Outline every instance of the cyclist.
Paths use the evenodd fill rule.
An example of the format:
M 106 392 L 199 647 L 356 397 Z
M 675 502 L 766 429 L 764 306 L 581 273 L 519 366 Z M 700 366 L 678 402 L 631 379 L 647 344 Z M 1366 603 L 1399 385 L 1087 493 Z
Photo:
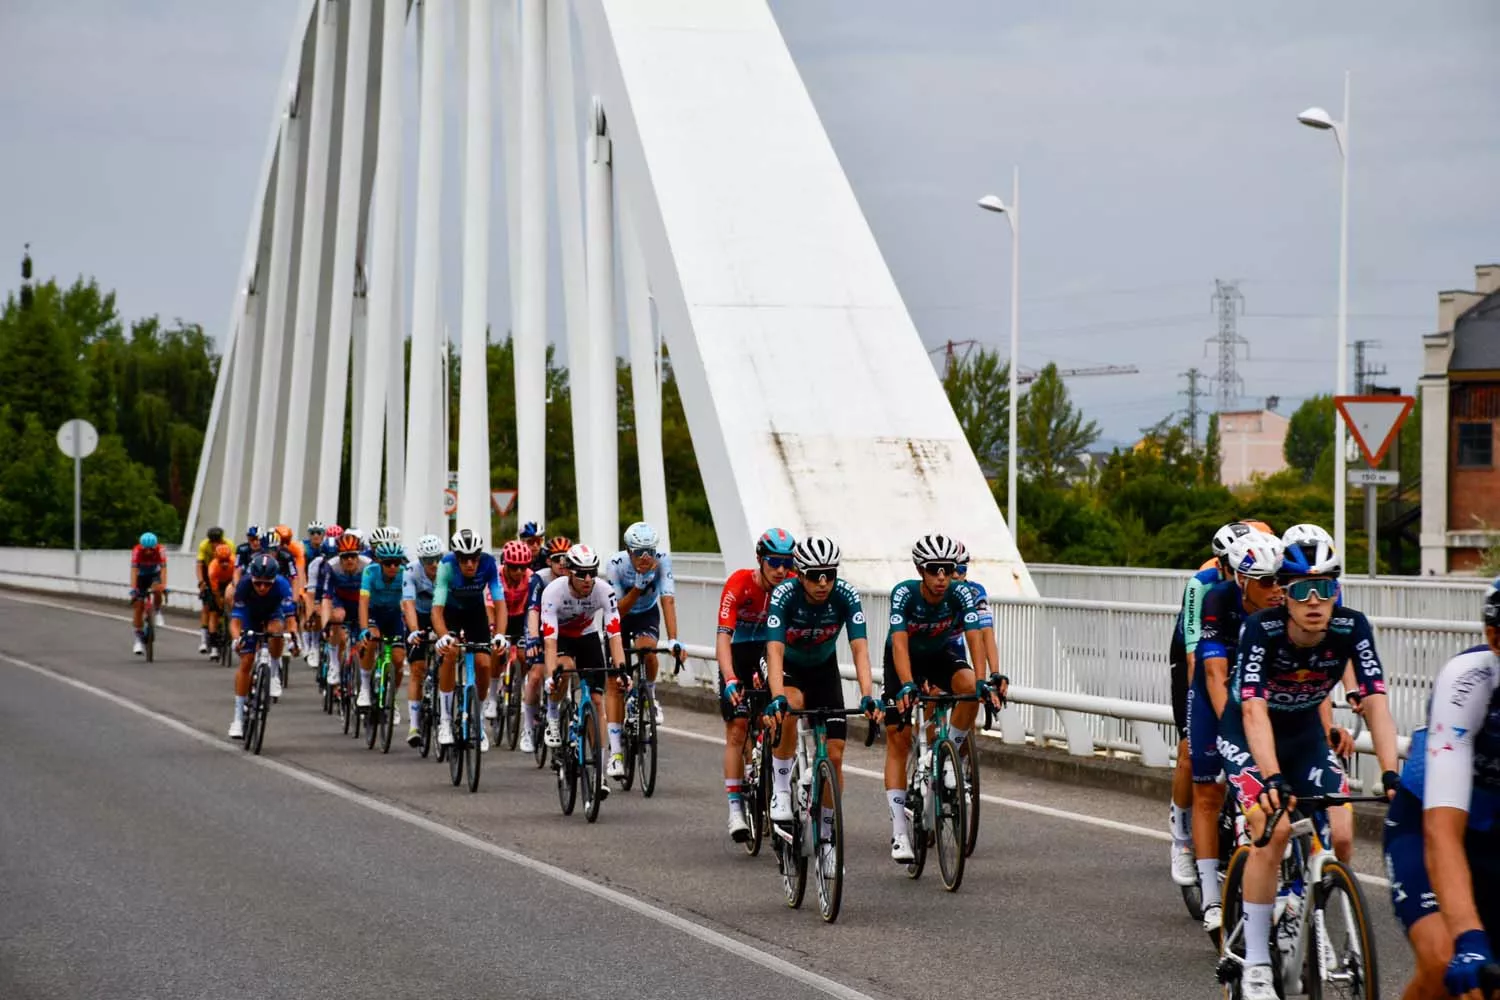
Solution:
M 994 617 L 988 603 L 987 589 L 981 584 L 968 578 L 969 564 L 969 555 L 963 544 L 959 541 L 960 557 L 954 571 L 953 584 L 970 590 L 980 615 L 979 623 L 983 640 L 983 659 L 977 658 L 972 665 L 977 677 L 999 672 L 998 646 L 994 628 Z M 958 651 L 963 651 L 964 639 L 955 637 L 953 644 Z M 1003 691 L 996 693 L 1003 695 Z
M 293 656 L 301 656 L 300 625 L 303 615 L 303 607 L 306 601 L 305 583 L 307 576 L 307 551 L 299 540 L 295 539 L 291 528 L 286 525 L 279 525 L 273 530 L 279 543 L 278 547 L 281 552 L 285 553 L 295 567 L 296 575 L 290 579 L 293 584 L 295 612 L 290 637 Z
M 1187 583 L 1169 647 L 1171 695 L 1174 720 L 1179 737 L 1170 808 L 1169 829 L 1172 837 L 1171 860 L 1173 881 L 1180 886 L 1191 886 L 1198 881 L 1192 834 L 1192 809 L 1193 801 L 1191 759 L 1188 742 L 1187 703 L 1201 622 L 1202 599 L 1207 590 L 1228 576 L 1223 559 L 1230 543 L 1252 530 L 1246 522 L 1230 522 L 1217 529 L 1212 540 L 1213 557 L 1201 565 Z
M 306 525 L 306 534 L 302 541 L 304 550 L 309 558 L 313 558 L 320 551 L 327 536 L 327 526 L 321 520 L 313 519 Z
M 530 567 L 534 552 L 526 542 L 513 540 L 502 546 L 500 574 L 505 606 L 505 634 L 508 644 L 518 650 L 523 640 L 526 621 L 526 606 L 532 574 Z M 499 688 L 504 670 L 495 669 L 492 676 L 490 689 L 484 704 L 484 718 L 491 721 L 497 717 Z
M 206 537 L 200 542 L 197 549 L 196 570 L 200 594 L 200 640 L 199 653 L 208 653 L 211 624 L 211 617 L 216 616 L 220 604 L 210 585 L 209 576 L 210 565 L 214 560 L 216 547 L 223 541 L 224 535 L 223 529 L 219 527 L 210 527 L 206 533 Z
M 976 692 L 976 675 L 952 641 L 960 635 L 976 662 L 985 657 L 979 609 L 972 588 L 953 585 L 956 565 L 966 551 L 954 538 L 940 534 L 927 534 L 917 540 L 910 552 L 920 577 L 899 583 L 891 590 L 889 629 L 883 655 L 883 689 L 890 705 L 886 709 L 885 793 L 892 822 L 891 858 L 902 865 L 915 860 L 906 813 L 907 762 L 913 736 L 905 718 L 915 696 L 926 689 L 970 696 Z M 960 751 L 977 714 L 978 703 L 966 702 L 955 705 L 951 713 L 951 734 Z M 957 788 L 958 775 L 945 772 L 944 783 Z M 995 689 L 1000 688 L 1000 677 L 993 675 Z
M 1204 930 L 1213 936 L 1221 929 L 1222 911 L 1218 872 L 1218 817 L 1223 805 L 1222 769 L 1217 748 L 1219 719 L 1229 698 L 1228 680 L 1232 655 L 1237 650 L 1245 616 L 1281 604 L 1284 598 L 1276 578 L 1283 565 L 1285 546 L 1276 536 L 1253 530 L 1234 538 L 1221 558 L 1231 571 L 1229 578 L 1211 586 L 1202 597 L 1195 669 L 1188 694 L 1187 723 L 1192 786 L 1192 830 L 1197 880 L 1200 885 Z
M 327 670 L 328 684 L 335 687 L 339 684 L 340 672 L 349 638 L 344 624 L 359 622 L 360 593 L 363 588 L 363 573 L 369 562 L 360 552 L 360 542 L 357 537 L 346 533 L 340 536 L 335 544 L 337 557 L 330 561 L 326 556 L 316 591 L 323 627 L 331 630 L 335 654 Z
M 549 555 L 546 537 L 540 522 L 528 521 L 519 530 L 517 540 L 525 544 L 529 553 L 528 566 L 534 573 L 546 568 L 549 560 Z
M 452 535 L 451 551 L 440 564 L 434 586 L 432 609 L 433 627 L 438 636 L 440 709 L 439 744 L 449 746 L 453 743 L 452 708 L 456 679 L 458 632 L 469 644 L 495 641 L 503 650 L 506 608 L 495 557 L 484 551 L 483 540 L 477 532 L 464 528 Z M 489 690 L 491 658 L 488 652 L 475 652 L 476 692 L 483 693 Z M 480 752 L 488 752 L 490 744 L 484 725 L 480 725 Z M 486 592 L 494 603 L 488 608 L 485 603 Z
M 678 638 L 674 580 L 670 555 L 656 550 L 660 539 L 655 529 L 642 521 L 628 526 L 624 534 L 625 549 L 611 557 L 603 575 L 613 588 L 621 613 L 623 642 L 640 649 L 657 647 L 661 628 L 665 624 L 669 645 L 676 656 L 682 647 Z M 656 725 L 664 725 L 664 715 L 660 701 L 655 696 L 655 687 L 659 666 L 657 655 L 653 652 L 645 654 L 646 686 L 653 705 Z M 617 774 L 611 773 L 610 777 L 623 776 L 623 757 Z M 616 768 L 612 760 L 611 772 Z
M 255 643 L 245 642 L 241 635 L 247 630 L 269 636 L 269 651 L 272 658 L 280 657 L 284 605 L 291 600 L 291 584 L 281 575 L 275 558 L 268 553 L 257 553 L 250 561 L 247 575 L 236 585 L 230 624 L 231 638 L 237 645 L 240 655 L 234 682 L 235 698 L 234 716 L 227 735 L 233 739 L 243 739 L 245 706 L 250 689 Z M 281 695 L 282 690 L 278 671 L 273 669 L 270 673 L 270 694 L 274 699 Z
M 208 617 L 208 625 L 210 640 L 208 651 L 211 657 L 218 658 L 217 636 L 221 616 L 231 608 L 231 588 L 234 575 L 233 548 L 226 542 L 221 541 L 215 548 L 206 573 L 205 592 L 211 602 Z
M 1500 931 L 1500 592 L 1498 579 L 1486 596 L 1483 608 L 1484 641 L 1451 659 L 1437 676 L 1429 703 L 1427 725 L 1413 733 L 1407 761 L 1384 830 L 1385 855 L 1395 913 L 1405 926 L 1418 968 L 1403 996 L 1412 1000 L 1438 1000 L 1448 996 L 1479 997 L 1478 970 L 1495 961 L 1494 942 Z
M 396 528 L 380 526 L 370 536 L 376 561 L 364 568 L 361 579 L 358 615 L 360 652 L 360 684 L 356 707 L 367 708 L 373 705 L 372 674 L 378 641 L 385 636 L 400 638 L 407 633 L 408 617 L 414 623 L 414 614 L 407 616 L 408 605 L 414 606 L 415 591 L 407 576 L 407 557 Z M 391 651 L 393 675 L 387 682 L 394 688 L 399 686 L 406 654 L 404 647 L 396 646 Z M 399 723 L 399 709 L 392 721 L 393 726 Z
M 245 541 L 237 546 L 235 558 L 236 564 L 236 572 L 234 582 L 236 586 L 247 569 L 250 561 L 254 554 L 262 550 L 263 546 L 260 527 L 256 524 L 249 524 L 245 531 Z
M 528 586 L 523 647 L 529 668 L 523 694 L 523 723 L 520 741 L 521 753 L 532 753 L 536 749 L 533 733 L 540 702 L 543 674 L 543 647 L 540 628 L 540 603 L 545 587 L 556 578 L 569 576 L 570 570 L 566 555 L 572 544 L 566 536 L 555 536 L 546 545 L 548 567 L 532 573 Z
M 323 566 L 336 564 L 338 557 L 336 535 L 325 534 L 324 541 L 308 563 L 307 585 L 305 589 L 308 598 L 309 610 L 304 628 L 305 632 L 315 634 L 321 631 L 319 588 L 321 582 Z M 317 669 L 319 662 L 319 643 L 309 641 L 306 652 L 307 662 L 311 668 Z
M 758 538 L 755 548 L 757 567 L 739 570 L 730 575 L 722 590 L 719 605 L 715 652 L 719 670 L 718 683 L 721 713 L 725 723 L 724 775 L 728 806 L 728 834 L 738 843 L 749 839 L 750 829 L 743 812 L 743 748 L 748 735 L 748 708 L 745 701 L 745 691 L 765 688 L 763 672 L 766 628 L 770 592 L 791 574 L 795 565 L 793 554 L 796 539 L 782 528 L 770 528 Z
M 560 706 L 553 678 L 562 657 L 587 680 L 593 696 L 596 721 L 608 717 L 611 755 L 610 778 L 624 773 L 620 741 L 620 721 L 623 716 L 623 690 L 618 676 L 606 678 L 604 657 L 595 616 L 602 613 L 603 633 L 607 640 L 610 665 L 617 669 L 624 668 L 624 649 L 621 637 L 622 624 L 613 589 L 599 577 L 599 556 L 589 547 L 580 543 L 567 550 L 568 575 L 549 582 L 542 593 L 539 630 L 543 640 L 544 668 L 548 698 L 545 743 L 550 747 L 562 747 L 563 739 L 560 723 Z M 608 795 L 608 782 L 601 782 L 601 796 Z
M 167 560 L 165 551 L 154 533 L 147 531 L 141 535 L 131 554 L 131 593 L 134 635 L 133 655 L 144 655 L 144 614 L 152 613 L 154 625 L 159 628 L 165 625 L 159 606 L 164 598 L 167 574 Z
M 835 541 L 825 536 L 811 536 L 796 543 L 792 552 L 799 576 L 782 581 L 770 594 L 766 623 L 766 657 L 769 689 L 772 697 L 762 714 L 781 728 L 780 738 L 773 752 L 773 787 L 770 808 L 772 822 L 792 823 L 791 771 L 796 753 L 797 726 L 783 725 L 788 709 L 844 708 L 843 685 L 837 660 L 836 641 L 841 629 L 847 635 L 862 696 L 860 707 L 872 723 L 879 717 L 879 705 L 873 696 L 865 617 L 857 589 L 837 575 L 841 552 Z M 847 732 L 846 719 L 837 716 L 826 722 L 827 752 L 842 788 L 842 764 Z M 820 849 L 820 865 L 831 865 L 829 853 Z M 824 827 L 832 823 L 831 809 L 823 813 Z
M 425 671 L 417 668 L 416 664 L 424 664 L 428 661 L 426 637 L 432 626 L 432 602 L 439 565 L 444 555 L 443 541 L 436 535 L 428 534 L 419 538 L 416 548 L 416 561 L 408 564 L 406 574 L 413 593 L 412 605 L 407 614 L 409 658 L 412 664 L 408 689 L 408 704 L 410 716 L 410 726 L 407 741 L 410 746 L 417 747 L 421 743 L 420 724 L 423 682 Z
M 1396 733 L 1387 702 L 1383 670 L 1367 618 L 1356 610 L 1334 607 L 1342 561 L 1331 544 L 1287 546 L 1280 578 L 1287 598 L 1284 604 L 1252 615 L 1243 626 L 1227 704 L 1220 720 L 1219 751 L 1230 784 L 1234 786 L 1254 836 L 1261 835 L 1269 814 L 1295 802 L 1294 795 L 1345 794 L 1348 783 L 1331 744 L 1335 737 L 1327 695 L 1342 677 L 1347 660 L 1356 659 L 1365 718 L 1383 774 L 1382 782 L 1389 796 L 1398 785 Z M 1242 986 L 1244 1000 L 1275 1000 L 1277 995 L 1270 965 L 1269 941 L 1279 865 L 1290 834 L 1290 824 L 1283 814 L 1267 847 L 1253 847 L 1245 868 L 1243 887 L 1246 955 Z M 1352 848 L 1353 819 L 1348 809 L 1332 809 L 1328 816 L 1335 854 L 1347 862 Z

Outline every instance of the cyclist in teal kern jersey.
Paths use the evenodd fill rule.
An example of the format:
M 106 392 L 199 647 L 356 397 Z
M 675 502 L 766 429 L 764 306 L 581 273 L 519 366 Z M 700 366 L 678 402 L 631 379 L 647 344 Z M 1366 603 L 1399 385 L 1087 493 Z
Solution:
M 914 697 L 922 688 L 969 696 L 976 691 L 976 676 L 953 641 L 961 634 L 971 656 L 980 663 L 985 660 L 982 617 L 974 592 L 968 585 L 955 585 L 954 572 L 965 551 L 955 539 L 934 533 L 918 539 L 911 552 L 921 577 L 901 582 L 891 591 L 889 631 L 884 651 L 883 687 L 890 707 L 885 712 L 886 727 L 885 792 L 892 819 L 892 859 L 903 864 L 914 860 L 905 808 L 906 766 L 911 747 L 911 732 L 905 718 Z M 978 703 L 966 702 L 954 706 L 951 716 L 952 735 L 960 747 L 976 718 Z
M 781 725 L 787 709 L 843 708 L 843 689 L 838 667 L 836 641 L 841 629 L 847 632 L 862 698 L 861 707 L 872 722 L 880 709 L 873 696 L 865 617 L 857 590 L 837 575 L 840 550 L 831 539 L 814 535 L 797 543 L 792 551 L 800 577 L 783 581 L 771 593 L 766 622 L 766 656 L 769 687 L 772 697 L 763 714 Z M 780 739 L 773 752 L 774 769 L 770 816 L 774 822 L 792 822 L 791 771 L 796 747 L 797 727 L 783 724 Z M 826 724 L 828 755 L 842 783 L 842 762 L 848 725 L 844 718 L 832 718 Z

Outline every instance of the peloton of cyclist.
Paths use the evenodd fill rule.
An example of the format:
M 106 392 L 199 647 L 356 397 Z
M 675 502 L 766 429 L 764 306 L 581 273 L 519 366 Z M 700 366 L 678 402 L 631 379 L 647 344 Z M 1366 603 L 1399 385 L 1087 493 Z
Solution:
M 721 592 L 715 647 L 721 715 L 725 723 L 724 777 L 728 806 L 727 832 L 737 843 L 748 840 L 751 832 L 743 811 L 743 748 L 748 735 L 748 710 L 745 695 L 750 689 L 764 689 L 763 663 L 770 592 L 794 571 L 794 537 L 780 528 L 770 528 L 758 538 L 755 548 L 757 566 L 753 569 L 739 569 L 729 576 Z
M 1437 1000 L 1449 996 L 1486 999 L 1479 991 L 1481 969 L 1495 964 L 1494 941 L 1500 933 L 1500 588 L 1498 579 L 1488 592 L 1483 607 L 1484 641 L 1451 659 L 1437 675 L 1429 703 L 1427 725 L 1412 735 L 1408 758 L 1384 828 L 1385 857 L 1393 903 L 1416 957 L 1417 971 L 1402 997 L 1412 1000 Z
M 167 573 L 167 561 L 166 554 L 154 533 L 147 531 L 141 535 L 131 554 L 131 592 L 134 638 L 133 655 L 144 655 L 144 614 L 153 614 L 153 624 L 159 628 L 165 624 L 159 607 L 165 596 Z
M 1285 591 L 1285 603 L 1252 615 L 1243 625 L 1230 685 L 1230 696 L 1220 720 L 1219 755 L 1254 836 L 1260 836 L 1269 816 L 1299 795 L 1339 795 L 1347 792 L 1347 780 L 1331 743 L 1334 738 L 1328 693 L 1343 678 L 1347 661 L 1355 660 L 1364 713 L 1388 796 L 1398 783 L 1396 733 L 1387 702 L 1383 670 L 1368 621 L 1361 612 L 1334 605 L 1342 562 L 1330 543 L 1287 546 L 1279 579 Z M 1266 847 L 1251 847 L 1243 882 L 1245 967 L 1241 982 L 1244 1000 L 1277 1000 L 1269 946 L 1278 870 L 1290 833 L 1290 820 L 1283 815 Z M 1353 821 L 1348 809 L 1331 809 L 1328 814 L 1335 854 L 1347 862 L 1352 849 Z

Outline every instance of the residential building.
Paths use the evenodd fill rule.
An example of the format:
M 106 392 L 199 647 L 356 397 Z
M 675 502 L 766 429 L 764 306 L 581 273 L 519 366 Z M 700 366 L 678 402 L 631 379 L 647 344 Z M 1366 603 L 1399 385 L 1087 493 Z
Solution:
M 1438 293 L 1438 331 L 1423 336 L 1423 374 L 1420 381 L 1422 407 L 1421 562 L 1423 575 L 1477 572 L 1486 549 L 1500 541 L 1500 472 L 1496 466 L 1496 426 L 1500 419 L 1500 263 L 1477 266 L 1475 291 L 1453 290 Z
M 1228 487 L 1250 482 L 1255 476 L 1268 476 L 1286 468 L 1283 449 L 1290 419 L 1270 409 L 1240 410 L 1219 412 L 1221 482 Z

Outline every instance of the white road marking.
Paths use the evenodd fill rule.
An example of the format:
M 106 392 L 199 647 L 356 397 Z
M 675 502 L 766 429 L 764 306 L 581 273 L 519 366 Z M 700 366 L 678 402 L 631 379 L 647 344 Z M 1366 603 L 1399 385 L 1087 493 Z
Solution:
M 1168 832 L 1020 800 L 981 793 L 981 800 L 1025 812 L 1165 842 L 1172 839 Z M 132 620 L 127 616 L 55 602 L 21 597 L 10 594 L 0 594 L 7 600 L 75 611 L 81 613 L 128 622 Z M 723 745 L 723 737 L 663 726 L 661 732 L 719 746 Z M 844 769 L 846 773 L 883 781 L 885 776 L 880 772 L 847 764 Z M 1376 874 L 1356 873 L 1358 878 L 1367 885 L 1389 889 L 1389 880 Z M 166 626 L 171 630 L 195 636 L 196 631 L 173 626 Z
M 313 788 L 530 871 L 605 900 L 777 974 L 844 1000 L 875 1000 L 869 995 L 765 952 L 756 947 L 568 871 L 499 846 L 400 807 L 368 797 L 282 761 L 244 753 L 241 747 L 210 735 L 124 697 L 43 666 L 0 653 L 0 660 L 59 682 L 109 702 L 214 749 L 235 754 L 239 759 L 258 765 Z

